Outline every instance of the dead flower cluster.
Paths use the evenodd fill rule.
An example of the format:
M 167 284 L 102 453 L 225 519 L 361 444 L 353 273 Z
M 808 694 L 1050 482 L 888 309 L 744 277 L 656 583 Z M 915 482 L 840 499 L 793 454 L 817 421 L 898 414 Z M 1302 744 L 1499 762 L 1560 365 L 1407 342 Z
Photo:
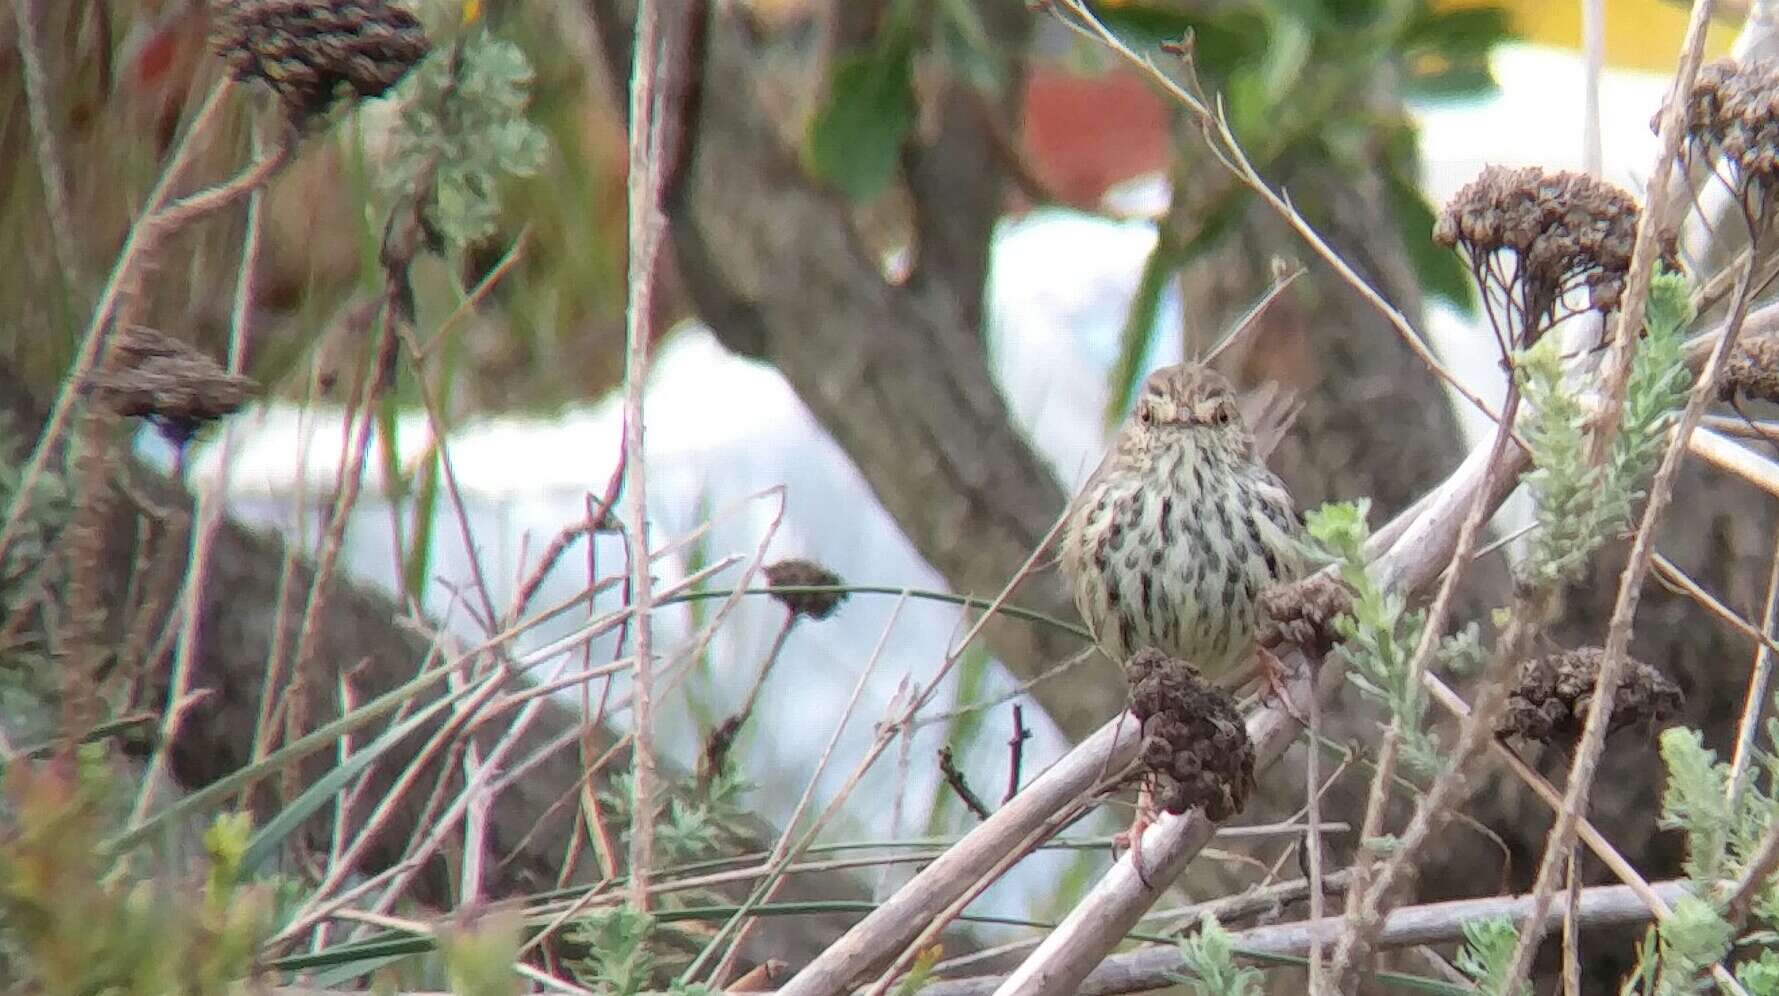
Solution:
M 1441 212 L 1433 232 L 1436 243 L 1463 252 L 1486 299 L 1492 289 L 1503 295 L 1507 306 L 1506 327 L 1496 326 L 1505 348 L 1525 349 L 1558 320 L 1563 301 L 1570 292 L 1586 288 L 1589 309 L 1607 313 L 1619 304 L 1630 263 L 1639 215 L 1637 203 L 1623 190 L 1584 174 L 1565 171 L 1550 173 L 1536 167 L 1513 169 L 1491 165 L 1456 194 Z
M 276 93 L 292 120 L 299 122 L 326 111 L 343 87 L 349 87 L 357 99 L 380 97 L 430 52 L 430 46 L 418 19 L 407 10 L 381 0 L 219 0 L 211 43 L 237 80 L 261 79 Z
M 1254 788 L 1254 755 L 1245 724 L 1228 695 L 1207 685 L 1191 665 L 1148 648 L 1135 654 L 1126 666 L 1132 712 L 1143 728 L 1140 762 L 1154 785 L 1156 804 L 1161 810 L 1178 815 L 1200 806 L 1210 820 L 1221 822 L 1241 812 Z

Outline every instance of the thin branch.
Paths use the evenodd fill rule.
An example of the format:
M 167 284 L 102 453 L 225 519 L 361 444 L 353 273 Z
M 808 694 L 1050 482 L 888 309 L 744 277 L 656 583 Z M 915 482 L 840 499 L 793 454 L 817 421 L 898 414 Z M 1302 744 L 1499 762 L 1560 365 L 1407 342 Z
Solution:
M 1022 704 L 1014 703 L 1012 707 L 1013 732 L 1007 744 L 1009 751 L 1008 778 L 1006 791 L 1002 800 L 1003 805 L 1018 793 L 1021 780 L 1024 745 L 1034 734 L 1024 725 Z
M 643 405 L 653 324 L 651 319 L 655 272 L 665 223 L 661 208 L 661 106 L 656 93 L 664 62 L 659 4 L 642 3 L 636 19 L 633 75 L 630 84 L 628 210 L 629 251 L 624 412 L 626 452 L 630 454 L 625 473 L 626 528 L 631 570 L 629 599 L 635 611 L 634 650 L 637 661 L 632 683 L 634 726 L 632 822 L 629 856 L 631 904 L 639 911 L 648 909 L 650 866 L 653 854 L 656 783 L 658 779 L 654 742 L 654 663 L 652 659 L 652 576 L 649 567 Z
M 1648 182 L 1622 301 L 1601 380 L 1603 401 L 1592 440 L 1589 464 L 1597 466 L 1604 460 L 1616 436 L 1654 268 L 1660 248 L 1658 228 L 1673 191 L 1672 176 L 1685 137 L 1684 108 L 1697 76 L 1714 4 L 1711 0 L 1695 0 L 1675 76 L 1662 112 L 1659 129 L 1659 150 Z
M 970 787 L 963 772 L 957 768 L 952 750 L 949 746 L 942 746 L 937 753 L 940 773 L 945 782 L 964 805 L 979 819 L 986 819 L 990 814 L 990 810 Z
M 232 447 L 235 441 L 235 426 L 232 419 L 224 425 L 218 447 L 217 473 L 200 493 L 195 512 L 195 530 L 185 575 L 182 618 L 168 690 L 168 707 L 150 766 L 151 774 L 145 778 L 133 819 L 138 822 L 147 812 L 153 787 L 162 780 L 152 773 L 169 773 L 167 755 L 179 734 L 184 711 L 173 706 L 187 697 L 202 619 L 203 599 L 211 556 L 229 488 Z M 264 224 L 264 190 L 258 186 L 250 193 L 231 317 L 227 361 L 228 373 L 239 376 L 244 373 Z M 252 144 L 257 154 L 260 139 L 256 133 Z
M 50 240 L 61 271 L 64 286 L 71 292 L 78 292 L 83 276 L 75 243 L 75 229 L 68 201 L 67 177 L 60 138 L 48 101 L 53 88 L 43 61 L 43 49 L 39 32 L 43 11 L 41 0 L 15 0 L 14 9 L 18 32 L 17 48 L 38 169 L 44 195 L 44 207 L 50 223 Z
M 1729 327 L 1693 388 L 1651 484 L 1646 503 L 1621 580 L 1591 701 L 1592 705 L 1569 773 L 1563 807 L 1547 840 L 1535 888 L 1532 929 L 1522 935 L 1507 977 L 1506 991 L 1513 991 L 1528 972 L 1540 938 L 1537 932 L 1556 885 L 1561 860 L 1573 838 L 1577 818 L 1584 813 L 1615 702 L 1644 579 L 1649 570 L 1657 527 L 1672 497 L 1675 481 L 1685 454 L 1685 445 L 1715 395 L 1723 360 L 1736 341 L 1747 312 L 1753 266 L 1748 267 L 1734 300 Z M 1699 0 L 1694 18 L 1709 14 L 1710 0 Z M 1618 408 L 1609 404 L 1615 418 Z
M 1605 59 L 1605 35 L 1606 21 L 1605 0 L 1580 0 L 1585 67 L 1583 134 L 1583 162 L 1585 171 L 1596 178 L 1601 176 L 1603 168 L 1603 150 L 1601 120 L 1601 80 Z
M 1239 179 L 1272 208 L 1286 224 L 1357 293 L 1384 317 L 1417 358 L 1454 391 L 1494 421 L 1500 421 L 1498 412 L 1443 365 L 1403 314 L 1387 301 L 1336 252 L 1283 195 L 1276 193 L 1250 162 L 1221 111 L 1212 109 L 1203 98 L 1187 90 L 1150 60 L 1136 53 L 1101 22 L 1083 0 L 1062 0 L 1052 9 L 1065 10 L 1073 17 L 1063 17 L 1064 23 L 1094 38 L 1148 76 L 1196 119 L 1212 149 Z
M 1779 821 L 1775 821 L 1767 828 L 1742 874 L 1737 880 L 1724 905 L 1725 918 L 1738 929 L 1745 924 L 1757 892 L 1771 885 L 1772 874 L 1779 869 Z
M 1390 913 L 1377 941 L 1380 947 L 1399 948 L 1463 941 L 1465 923 L 1504 916 L 1523 925 L 1532 907 L 1527 896 L 1448 901 L 1401 908 Z M 1149 945 L 1108 957 L 1081 980 L 1079 991 L 1097 996 L 1162 989 L 1176 985 L 1182 965 L 1176 945 Z M 1304 956 L 1315 942 L 1332 943 L 1341 926 L 1339 916 L 1232 931 L 1237 953 L 1255 960 Z M 1650 913 L 1637 896 L 1625 885 L 1595 886 L 1582 890 L 1578 911 L 1583 927 L 1590 928 L 1648 923 Z M 921 989 L 921 996 L 989 996 L 1007 991 L 1008 976 L 986 976 L 935 981 Z M 1691 883 L 1671 880 L 1654 886 L 1663 898 L 1676 899 L 1689 894 Z M 1554 923 L 1561 913 L 1547 913 L 1547 922 Z
M 81 348 L 70 368 L 35 447 L 20 476 L 20 480 L 0 526 L 0 563 L 4 560 L 26 517 L 50 458 L 58 451 L 83 384 L 109 351 L 111 322 L 125 293 L 133 286 L 136 269 L 158 244 L 164 232 L 156 217 L 189 166 L 195 147 L 195 137 L 206 131 L 220 110 L 232 84 L 226 78 L 214 88 L 173 151 L 169 161 L 144 204 L 139 220 L 133 225 L 83 335 Z
M 1408 665 L 1407 680 L 1410 687 L 1418 685 L 1443 634 L 1445 619 L 1481 532 L 1494 510 L 1488 499 L 1491 490 L 1487 478 L 1472 500 L 1461 524 L 1452 561 L 1444 573 Z M 1347 899 L 1348 926 L 1353 935 L 1342 937 L 1341 949 L 1363 950 L 1363 932 L 1368 920 L 1356 915 L 1366 901 L 1371 853 L 1365 842 L 1380 836 L 1406 717 L 1396 715 L 1385 732 L 1368 801 L 1359 850 L 1354 863 L 1355 880 Z M 1521 400 L 1518 379 L 1511 374 L 1501 423 L 1496 427 L 1487 462 L 1492 469 L 1498 466 L 1509 445 Z M 1461 748 L 1452 765 L 1448 766 L 1423 801 L 1431 810 L 1429 820 L 1443 815 L 1433 804 L 1454 791 L 1468 757 Z M 1495 671 L 1504 672 L 1518 662 L 1508 654 L 1499 654 Z M 1412 851 L 1405 847 L 1392 856 L 1395 865 L 1410 860 Z M 1479 735 L 1467 728 L 1460 736 L 1461 743 L 1480 743 Z M 1467 724 L 1493 723 L 1494 717 L 1479 711 Z M 1340 980 L 1343 958 L 1338 951 L 1335 958 L 1335 978 Z M 1455 783 L 1441 789 L 1446 780 Z
M 1776 530 L 1770 567 L 1766 603 L 1761 630 L 1768 637 L 1757 646 L 1755 663 L 1750 675 L 1735 746 L 1727 790 L 1730 813 L 1739 812 L 1739 798 L 1748 772 L 1758 725 L 1767 701 L 1767 690 L 1774 666 L 1774 654 L 1769 641 L 1779 636 L 1779 530 Z
M 783 881 L 783 870 L 802 855 L 837 814 L 858 783 L 863 771 L 857 771 L 827 803 L 810 828 L 792 845 L 797 828 L 814 797 L 817 785 L 826 771 L 869 678 L 876 670 L 906 604 L 906 598 L 896 603 L 871 654 L 859 673 L 847 702 L 822 753 L 767 862 L 769 867 L 765 878 L 681 976 L 683 981 L 690 981 L 708 957 L 729 934 L 735 936 L 727 951 L 711 974 L 711 982 L 719 985 L 729 972 L 740 950 L 740 943 L 752 921 L 748 918 L 755 907 L 774 898 Z

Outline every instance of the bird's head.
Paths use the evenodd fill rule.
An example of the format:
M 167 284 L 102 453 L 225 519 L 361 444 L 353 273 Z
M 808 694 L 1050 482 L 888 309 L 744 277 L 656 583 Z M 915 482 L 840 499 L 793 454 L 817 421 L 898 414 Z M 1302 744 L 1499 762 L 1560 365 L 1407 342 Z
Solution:
M 1147 378 L 1121 433 L 1121 444 L 1149 453 L 1183 447 L 1205 457 L 1243 458 L 1253 454 L 1254 440 L 1246 425 L 1232 384 L 1222 374 L 1202 365 L 1185 363 L 1159 369 Z

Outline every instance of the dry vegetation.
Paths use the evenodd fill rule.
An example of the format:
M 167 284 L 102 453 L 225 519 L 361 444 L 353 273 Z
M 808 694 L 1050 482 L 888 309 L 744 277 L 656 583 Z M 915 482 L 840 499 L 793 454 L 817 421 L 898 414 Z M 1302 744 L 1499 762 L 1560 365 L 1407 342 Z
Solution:
M 1774 429 L 1754 407 L 1779 401 L 1773 217 L 1779 182 L 1779 72 L 1768 63 L 1699 63 L 1709 4 L 1700 2 L 1658 128 L 1663 151 L 1640 198 L 1583 174 L 1489 168 L 1421 228 L 1416 281 L 1479 301 L 1510 382 L 1503 398 L 1462 395 L 1498 422 L 1490 440 L 1373 522 L 1365 493 L 1310 509 L 1302 538 L 1323 572 L 1264 600 L 1283 696 L 1236 700 L 1151 650 L 1129 661 L 1131 716 L 1076 713 L 1100 694 L 1046 572 L 1062 491 L 1012 429 L 980 355 L 981 287 L 1004 172 L 1040 201 L 1043 181 L 1009 147 L 1004 105 L 1036 18 L 1147 77 L 1193 133 L 1176 176 L 1173 223 L 1132 318 L 1225 227 L 1268 225 L 1358 307 L 1377 355 L 1396 350 L 1435 399 L 1450 376 L 1424 344 L 1414 304 L 1351 261 L 1275 177 L 1316 159 L 1317 113 L 1269 119 L 1232 85 L 1216 30 L 1162 44 L 1076 0 L 999 13 L 891 0 L 826 16 L 821 85 L 787 98 L 804 68 L 762 79 L 775 26 L 760 12 L 696 3 L 570 5 L 530 20 L 445 1 L 241 0 L 198 11 L 207 53 L 165 35 L 198 98 L 171 101 L 153 182 L 120 213 L 73 167 L 99 140 L 71 124 L 79 50 L 110 47 L 117 5 L 16 1 L 17 92 L 32 178 L 10 163 L 5 212 L 46 295 L 0 277 L 19 322 L 53 344 L 0 363 L 9 404 L 0 441 L 0 980 L 30 993 L 307 992 L 386 986 L 470 994 L 753 990 L 1019 996 L 1191 987 L 1200 992 L 1581 992 L 1583 960 L 1620 967 L 1622 992 L 1779 994 L 1779 727 L 1765 721 L 1779 621 L 1779 552 L 1756 620 L 1716 599 L 1656 548 L 1707 462 L 1775 501 Z M 702 542 L 648 531 L 643 392 L 652 347 L 683 300 L 738 349 L 778 364 L 953 587 L 994 598 L 876 589 L 807 561 L 765 562 L 785 507 L 782 487 L 751 499 L 776 510 L 756 543 L 667 582 L 654 565 Z M 451 604 L 477 627 L 471 640 L 422 611 L 434 521 L 476 547 L 449 444 L 483 369 L 465 350 L 502 328 L 546 367 L 576 315 L 604 310 L 607 375 L 625 386 L 624 461 L 501 604 L 475 556 Z M 962 600 L 971 626 L 878 717 L 854 713 L 880 659 L 862 661 L 814 780 L 778 828 L 753 815 L 746 754 L 736 747 L 790 633 L 859 596 Z M 939 691 L 983 644 L 1021 678 L 1005 795 L 972 785 L 947 752 L 936 762 L 977 821 L 941 845 L 836 839 L 862 778 L 940 711 Z M 277 545 L 230 522 L 219 489 L 186 490 L 184 451 L 199 437 L 228 457 L 232 415 L 264 396 L 336 400 L 346 411 L 336 481 L 316 502 L 314 535 Z M 1093 880 L 1056 921 L 989 950 L 970 905 L 1001 877 L 1146 777 L 1165 812 L 1141 839 L 1142 870 L 1093 848 Z M 783 622 L 741 705 L 715 717 L 691 772 L 663 757 L 655 711 L 698 678 L 694 663 L 750 593 L 776 598 Z M 1675 663 L 1632 652 L 1644 592 L 1656 579 L 1690 599 L 1682 625 L 1733 633 L 1740 656 L 1714 661 L 1740 709 L 1733 734 L 1692 728 Z M 1642 773 L 1685 853 L 1676 870 L 1598 822 L 1605 750 L 1658 732 L 1663 766 Z M 318 273 L 292 304 L 274 193 L 311 170 L 353 184 L 314 211 L 341 222 L 358 274 Z M 1427 902 L 1414 891 L 1458 832 L 1527 833 L 1526 892 Z M 343 575 L 348 526 L 374 468 L 415 515 L 392 597 L 362 591 Z M 1523 486 L 1536 510 L 1504 591 L 1486 583 L 1487 532 L 1508 495 Z M 543 604 L 542 578 L 596 536 L 622 541 L 623 563 L 592 563 L 574 600 Z M 1036 703 L 1080 741 L 1048 769 L 1022 772 L 1023 707 Z M 402 408 L 423 410 L 438 445 L 404 478 L 381 431 Z M 857 344 L 874 381 L 847 412 L 820 383 L 839 342 Z M 604 242 L 603 301 L 574 298 L 574 223 Z M 1252 846 L 1208 895 L 1209 844 L 1240 814 Z M 1447 25 L 1424 11 L 1363 36 L 1399 56 Z M 684 642 L 660 637 L 657 610 L 693 597 L 714 601 Z M 131 441 L 147 422 L 180 454 L 170 478 L 141 465 Z M 595 125 L 561 149 L 576 113 L 627 120 L 626 168 Z M 806 250 L 809 287 L 766 286 L 753 269 Z M 1478 783 L 1509 779 L 1538 812 L 1502 821 Z M 993 173 L 986 206 L 946 211 L 947 180 Z M 604 112 L 547 106 L 570 62 Z M 917 250 L 907 280 L 886 281 L 872 244 L 901 238 Z M 569 161 L 608 201 L 542 208 L 540 194 L 574 187 Z M 1557 630 L 1594 589 L 1609 609 L 1580 641 Z M 872 902 L 856 873 L 904 864 L 920 867 Z M 1682 256 L 1680 219 L 1710 222 L 1706 261 Z M 928 47 L 958 60 L 937 92 L 916 71 Z M 527 650 L 534 629 L 564 616 L 583 619 L 570 637 Z M 790 103 L 810 126 L 797 150 L 770 115 Z M 319 314 L 321 333 L 280 343 L 266 329 Z M 836 752 L 840 729 L 873 722 L 866 751 Z M 112 241 L 75 219 L 129 217 Z M 910 460 L 902 431 L 929 442 L 933 460 Z

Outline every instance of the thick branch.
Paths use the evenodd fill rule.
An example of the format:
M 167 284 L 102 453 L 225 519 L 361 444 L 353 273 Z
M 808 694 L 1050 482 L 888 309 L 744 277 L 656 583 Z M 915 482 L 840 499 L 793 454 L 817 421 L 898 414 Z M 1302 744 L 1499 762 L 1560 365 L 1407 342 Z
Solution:
M 1528 895 L 1450 901 L 1396 909 L 1387 915 L 1376 944 L 1384 949 L 1463 941 L 1465 923 L 1504 916 L 1519 925 L 1529 913 L 1531 903 Z M 1174 985 L 1183 967 L 1177 946 L 1151 945 L 1107 957 L 1074 991 L 1081 996 L 1107 996 L 1165 988 Z M 1231 934 L 1242 955 L 1302 957 L 1308 953 L 1313 939 L 1328 945 L 1339 933 L 1342 917 L 1326 917 L 1316 920 L 1256 927 Z M 1584 928 L 1648 923 L 1651 911 L 1628 886 L 1616 885 L 1583 889 L 1577 918 Z M 923 996 L 990 996 L 1005 980 L 999 975 L 936 981 L 921 990 Z M 1656 892 L 1671 903 L 1688 892 L 1688 883 L 1672 881 L 1655 884 Z M 1547 927 L 1559 923 L 1564 912 L 1555 909 L 1546 913 Z

